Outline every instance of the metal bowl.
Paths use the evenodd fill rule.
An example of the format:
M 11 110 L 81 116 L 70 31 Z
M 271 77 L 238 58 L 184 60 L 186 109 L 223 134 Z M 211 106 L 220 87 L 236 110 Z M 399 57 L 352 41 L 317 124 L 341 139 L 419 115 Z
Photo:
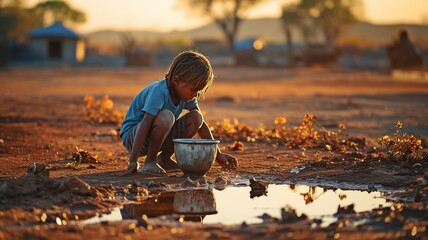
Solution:
M 219 140 L 204 139 L 188 138 L 181 138 L 177 139 L 174 139 L 174 146 L 175 156 L 177 163 L 179 167 L 185 175 L 201 176 L 205 175 L 211 168 L 216 157 L 217 153 L 217 148 Z

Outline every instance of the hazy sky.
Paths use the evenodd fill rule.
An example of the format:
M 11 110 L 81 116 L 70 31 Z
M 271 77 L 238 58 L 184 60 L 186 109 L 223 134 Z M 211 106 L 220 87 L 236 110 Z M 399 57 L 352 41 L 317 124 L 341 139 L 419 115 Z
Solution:
M 85 12 L 88 18 L 87 22 L 76 29 L 82 32 L 87 32 L 104 29 L 149 30 L 165 31 L 190 29 L 205 24 L 207 20 L 203 20 L 192 14 L 183 6 L 179 4 L 180 0 L 66 0 L 70 5 L 75 8 Z M 365 8 L 365 17 L 368 21 L 381 24 L 398 23 L 423 23 L 428 24 L 428 0 L 363 0 Z M 291 2 L 294 0 L 270 0 L 250 12 L 248 18 L 267 17 L 279 17 L 281 14 L 280 7 L 282 4 Z M 34 4 L 41 0 L 30 0 L 29 3 Z

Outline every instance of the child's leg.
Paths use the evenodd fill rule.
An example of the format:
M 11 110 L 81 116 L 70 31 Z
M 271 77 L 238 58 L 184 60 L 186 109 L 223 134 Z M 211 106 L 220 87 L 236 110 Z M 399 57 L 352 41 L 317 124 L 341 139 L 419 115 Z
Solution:
M 192 110 L 186 114 L 181 118 L 177 120 L 172 129 L 161 148 L 161 153 L 158 157 L 158 161 L 159 165 L 166 169 L 177 169 L 177 163 L 170 158 L 174 152 L 174 146 L 172 140 L 176 138 L 191 138 L 196 135 L 201 126 L 203 122 L 203 118 L 201 113 L 196 110 Z
M 151 129 L 149 135 L 150 142 L 148 147 L 147 154 L 144 164 L 143 169 L 140 171 L 143 173 L 147 173 L 162 174 L 166 172 L 162 167 L 157 164 L 157 156 L 160 149 L 166 138 L 170 132 L 175 122 L 175 118 L 172 112 L 168 110 L 162 110 L 157 114 L 155 118 Z

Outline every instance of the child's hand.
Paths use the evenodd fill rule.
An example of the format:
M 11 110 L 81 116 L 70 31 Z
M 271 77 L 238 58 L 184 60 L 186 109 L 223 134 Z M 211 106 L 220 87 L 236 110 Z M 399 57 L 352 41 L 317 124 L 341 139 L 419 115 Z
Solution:
M 130 175 L 128 174 L 136 173 L 139 167 L 139 163 L 137 162 L 132 161 L 134 162 L 130 162 L 126 171 L 123 175 Z
M 238 163 L 237 158 L 229 154 L 223 153 L 219 153 L 217 156 L 216 161 L 221 167 L 227 170 L 236 170 L 238 167 Z

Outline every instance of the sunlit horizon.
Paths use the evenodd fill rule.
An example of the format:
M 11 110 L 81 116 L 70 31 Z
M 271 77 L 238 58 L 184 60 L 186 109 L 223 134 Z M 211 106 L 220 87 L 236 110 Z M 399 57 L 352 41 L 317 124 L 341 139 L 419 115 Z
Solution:
M 88 19 L 86 23 L 74 27 L 79 31 L 85 33 L 103 30 L 143 30 L 163 32 L 188 30 L 200 27 L 210 22 L 210 18 L 202 18 L 195 14 L 190 13 L 189 8 L 179 4 L 179 0 L 127 0 L 123 1 L 109 0 L 68 0 L 67 3 L 86 14 Z M 428 25 L 428 1 L 424 0 L 362 0 L 364 5 L 364 15 L 362 20 L 375 24 L 423 24 Z M 246 18 L 250 19 L 271 17 L 276 18 L 281 15 L 281 6 L 287 3 L 293 2 L 296 0 L 268 0 L 268 1 L 256 7 L 247 13 Z M 32 0 L 27 2 L 29 6 L 36 4 L 42 0 Z

